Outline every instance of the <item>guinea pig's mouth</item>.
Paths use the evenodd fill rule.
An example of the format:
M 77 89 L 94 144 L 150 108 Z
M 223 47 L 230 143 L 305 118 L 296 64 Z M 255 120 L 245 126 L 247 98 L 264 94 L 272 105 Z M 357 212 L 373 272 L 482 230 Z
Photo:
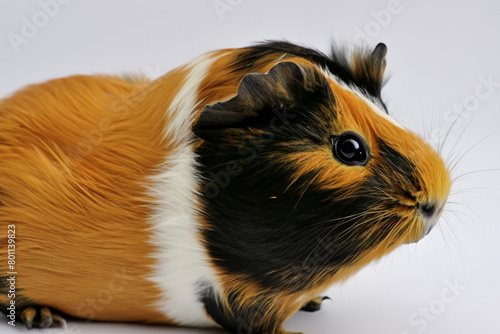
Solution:
M 415 206 L 419 215 L 421 224 L 423 225 L 422 234 L 415 240 L 409 242 L 407 243 L 412 243 L 416 242 L 420 240 L 428 234 L 429 234 L 432 229 L 436 226 L 444 210 L 444 203 L 440 203 L 426 202 L 427 203 L 420 204 L 420 203 Z

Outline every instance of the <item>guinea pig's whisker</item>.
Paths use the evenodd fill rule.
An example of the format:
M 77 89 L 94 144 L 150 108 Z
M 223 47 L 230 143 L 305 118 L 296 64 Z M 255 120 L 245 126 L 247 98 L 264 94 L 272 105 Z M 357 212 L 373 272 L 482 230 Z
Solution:
M 457 190 L 456 192 L 450 193 L 450 197 L 459 195 L 460 194 L 464 193 L 468 193 L 480 195 L 485 196 L 496 201 L 500 203 L 500 199 L 496 197 L 484 192 L 485 190 L 488 191 L 499 191 L 500 189 L 499 188 L 483 187 L 478 187 L 476 188 L 460 189 L 460 191 Z M 463 204 L 465 203 L 455 202 L 455 204 Z M 448 202 L 449 204 L 454 202 Z M 479 191 L 482 190 L 484 191 Z
M 338 221 L 342 221 L 342 224 L 348 223 L 355 218 L 364 217 L 371 214 L 376 214 L 381 212 L 383 211 L 373 211 L 372 209 L 372 211 L 356 213 L 357 214 L 352 214 L 347 216 L 339 217 L 332 219 L 324 220 L 317 223 L 318 225 L 327 223 L 327 224 Z
M 475 143 L 467 149 L 464 153 L 460 153 L 460 155 L 456 154 L 453 158 L 450 154 L 449 158 L 451 158 L 450 165 L 450 172 L 453 173 L 456 169 L 457 167 L 468 154 L 474 149 L 482 143 L 493 136 L 500 134 L 500 132 L 496 132 L 485 137 Z M 459 152 L 461 151 L 460 149 Z
M 471 153 L 472 151 L 489 138 L 493 136 L 498 135 L 500 132 L 496 132 L 487 136 L 486 136 L 473 144 L 464 152 L 462 151 L 466 148 L 465 144 L 460 150 L 455 150 L 460 140 L 456 141 L 446 159 L 446 164 L 449 168 L 450 173 L 451 175 L 455 174 L 458 168 L 462 163 L 467 155 Z M 465 175 L 470 175 L 471 172 L 467 172 L 452 178 L 452 188 L 456 186 L 456 181 L 461 178 Z M 475 115 L 462 130 L 458 138 L 463 138 L 463 134 L 468 128 L 471 125 L 472 121 L 476 115 Z M 481 173 L 489 170 L 484 170 L 480 171 L 475 171 L 471 173 Z M 457 151 L 457 154 L 452 152 Z
M 316 178 L 317 178 L 319 174 L 316 174 L 303 188 L 297 201 L 295 205 L 289 218 L 290 219 L 292 218 L 296 211 L 300 202 L 302 199 L 304 195 L 314 182 Z M 297 181 L 295 180 L 286 188 L 285 192 L 286 191 L 292 186 L 292 184 Z
M 471 204 L 460 202 L 450 202 L 451 207 L 447 209 L 445 213 L 453 214 L 453 215 L 461 224 L 464 228 L 471 232 L 470 225 L 471 221 L 480 231 L 481 227 L 482 226 L 477 223 L 482 220 L 479 214 L 479 209 L 475 206 Z M 468 211 L 463 211 L 457 208 L 457 206 L 465 207 Z M 468 220 L 467 222 L 463 219 L 464 217 Z M 456 225 L 450 224 L 451 227 Z
M 453 182 L 456 182 L 464 177 L 469 176 L 475 174 L 489 172 L 500 172 L 500 169 L 493 168 L 495 169 L 490 169 L 476 170 L 463 173 L 454 178 L 453 177 Z
M 484 193 L 480 191 L 483 190 L 499 190 L 499 188 L 487 187 L 472 187 L 470 188 L 456 189 L 452 189 L 452 191 L 450 191 L 449 198 L 452 198 L 453 196 L 457 196 L 463 193 L 468 193 L 466 192 L 478 194 L 482 194 Z M 446 203 L 450 203 L 449 201 Z M 463 178 L 462 181 L 464 180 Z
M 335 218 L 335 219 L 327 220 L 320 222 L 320 224 L 333 223 L 331 222 L 338 221 L 343 221 L 342 224 L 346 222 L 346 221 L 350 221 L 354 219 L 365 215 L 360 213 L 361 214 L 357 214 L 344 217 Z M 330 231 L 322 237 L 319 241 L 319 243 L 316 239 L 311 241 L 316 242 L 316 246 L 313 248 L 308 256 L 305 260 L 306 261 L 308 260 L 309 256 L 315 252 L 318 247 L 322 244 L 324 240 L 330 236 L 334 231 L 334 229 L 330 229 Z
M 445 135 L 440 145 L 439 146 L 438 153 L 439 151 L 440 155 L 446 143 L 448 138 L 451 133 L 459 123 L 459 120 L 461 120 L 464 113 L 468 111 L 469 106 L 474 102 L 476 101 L 477 97 L 476 98 L 472 100 L 465 106 L 464 106 L 462 111 L 458 114 L 453 122 L 450 126 Z M 474 114 L 473 116 L 462 130 L 459 137 L 460 139 L 472 122 L 474 118 L 477 114 Z M 455 147 L 456 142 L 451 151 L 452 152 Z
M 347 236 L 350 233 L 357 230 L 363 226 L 371 224 L 375 219 L 373 218 L 378 218 L 380 222 L 385 218 L 389 216 L 386 212 L 382 210 L 378 211 L 374 210 L 366 213 L 360 216 L 359 218 L 368 218 L 366 219 L 359 219 L 355 220 L 355 223 L 350 226 L 341 233 L 337 235 L 334 241 L 340 240 Z M 339 225 L 350 223 L 351 219 L 343 222 Z
M 388 239 L 392 240 L 393 239 L 393 235 L 397 235 L 397 224 L 390 224 L 392 225 L 389 230 L 388 233 L 380 233 L 380 231 L 372 231 L 372 232 L 368 238 L 365 239 L 372 241 L 373 241 L 373 234 L 378 233 L 378 235 L 383 236 L 383 237 L 380 241 Z M 368 220 L 367 222 L 372 224 L 377 225 L 384 221 L 383 217 L 380 217 L 374 216 L 373 219 Z M 327 260 L 328 261 L 332 260 L 331 259 L 335 254 L 335 252 L 332 252 Z M 328 245 L 329 246 L 330 246 L 335 243 L 337 239 Z M 339 240 L 341 239 L 340 237 Z
M 452 209 L 458 212 L 460 211 L 455 208 L 460 207 L 464 207 L 469 210 L 467 211 L 475 215 L 478 221 L 482 220 L 481 219 L 480 215 L 477 213 L 481 212 L 479 208 L 475 205 L 471 203 L 461 202 L 456 202 L 452 201 L 454 202 L 450 202 Z M 473 219 L 467 213 L 468 218 L 472 220 L 475 220 Z M 488 196 L 488 195 L 484 193 L 480 195 Z
M 311 255 L 315 253 L 320 246 L 326 249 L 334 243 L 343 238 L 343 236 L 347 235 L 353 227 L 352 226 L 342 233 L 336 236 L 334 240 L 325 246 L 323 245 L 325 240 L 330 237 L 331 234 L 335 232 L 335 228 L 331 228 L 329 232 L 323 237 L 319 241 L 313 240 L 311 241 L 317 243 L 303 262 L 304 267 L 309 259 L 310 259 Z M 358 218 L 365 217 L 373 213 L 372 211 L 367 213 L 361 213 L 343 217 L 323 221 L 321 224 L 331 223 L 335 221 L 341 221 L 341 223 L 336 225 L 337 226 L 350 223 L 353 221 L 359 221 Z
M 454 226 L 451 223 L 447 216 L 444 220 L 444 221 L 449 228 L 449 231 L 451 231 L 451 235 L 449 236 L 445 233 L 442 225 L 438 224 L 439 231 L 445 242 L 444 242 L 446 246 L 447 254 L 449 254 L 449 246 L 450 244 L 454 244 L 456 249 L 457 249 L 460 256 L 459 257 L 461 260 L 463 265 L 463 257 L 461 253 L 461 249 L 463 249 L 463 248 L 460 243 L 460 239 L 456 233 Z
M 387 213 L 382 210 L 372 210 L 362 214 L 347 216 L 342 218 L 334 219 L 336 220 L 324 221 L 330 223 L 337 220 L 341 220 L 342 221 L 335 226 L 339 227 L 346 224 L 352 224 L 340 234 L 339 233 L 338 238 L 342 238 L 347 234 L 365 224 L 371 223 L 369 219 L 362 219 L 365 218 L 370 218 L 374 216 L 382 217 Z
M 469 228 L 466 223 L 460 216 L 460 215 L 465 217 L 471 221 L 475 221 L 474 217 L 471 216 L 471 212 L 472 213 L 476 216 L 475 218 L 479 219 L 480 218 L 475 211 L 475 208 L 466 205 L 462 203 L 457 203 L 455 204 L 460 204 L 468 209 L 468 211 L 464 211 L 454 208 L 455 209 L 450 209 L 449 212 L 455 215 L 463 225 L 467 228 Z
M 452 188 L 450 192 L 449 199 L 453 199 L 455 197 L 465 193 L 472 193 L 484 196 L 499 201 L 498 197 L 489 195 L 488 193 L 480 190 L 497 190 L 499 189 L 484 187 L 464 188 L 460 189 L 458 186 L 463 182 L 471 180 L 470 177 L 476 174 L 492 173 L 498 173 L 500 169 L 494 168 L 487 168 L 480 170 L 476 170 L 463 172 L 459 175 L 455 175 L 459 166 L 463 164 L 467 156 L 480 145 L 493 136 L 498 134 L 498 132 L 484 137 L 467 148 L 464 153 L 465 146 L 455 154 L 449 154 L 448 158 L 450 161 L 449 165 L 450 172 L 452 175 Z M 478 221 L 481 221 L 481 216 L 477 213 L 481 211 L 469 203 L 459 202 L 448 200 L 448 206 L 446 211 L 453 215 L 457 219 L 468 229 L 471 223 L 466 224 L 464 218 L 474 223 L 474 225 L 479 226 Z M 462 132 L 460 139 L 469 126 L 472 121 L 470 121 Z M 467 213 L 456 209 L 458 207 L 463 207 L 467 209 Z M 457 148 L 459 140 L 457 141 L 453 147 L 452 152 Z
M 468 222 L 464 221 L 465 220 L 461 217 L 466 215 L 469 220 L 470 218 L 463 212 L 455 210 L 449 212 L 449 214 L 454 216 L 454 220 L 458 220 L 461 224 L 463 226 L 470 232 L 470 227 L 468 226 Z M 447 224 L 457 243 L 457 249 L 460 251 L 461 248 L 459 244 L 459 239 L 456 233 L 455 227 L 457 226 L 452 223 L 451 222 L 451 217 L 449 220 L 448 217 L 445 221 Z M 446 235 L 446 232 L 441 234 Z
M 421 124 L 422 132 L 423 130 L 422 136 L 426 141 L 426 142 L 431 144 L 431 145 L 435 150 L 436 151 L 440 153 L 439 148 L 441 141 L 441 132 L 439 132 L 439 138 L 435 139 L 432 135 L 432 129 L 434 129 L 434 114 L 432 114 L 430 123 L 429 127 L 426 122 L 426 118 L 423 113 L 422 115 L 421 113 Z M 439 125 L 438 129 L 441 129 L 443 124 L 443 120 L 442 120 Z

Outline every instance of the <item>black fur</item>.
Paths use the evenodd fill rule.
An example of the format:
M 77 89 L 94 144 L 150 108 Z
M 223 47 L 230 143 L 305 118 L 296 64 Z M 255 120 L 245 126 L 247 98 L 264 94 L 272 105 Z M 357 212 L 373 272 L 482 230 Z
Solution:
M 208 208 L 206 214 L 212 226 L 204 232 L 211 258 L 221 267 L 231 273 L 248 275 L 264 287 L 279 287 L 295 291 L 305 289 L 309 283 L 294 278 L 297 271 L 306 276 L 312 268 L 331 268 L 332 273 L 340 266 L 354 260 L 357 254 L 373 245 L 364 243 L 359 244 L 352 240 L 333 240 L 350 228 L 353 222 L 344 222 L 338 218 L 369 210 L 374 200 L 371 192 L 373 183 L 385 181 L 382 177 L 372 180 L 360 189 L 360 197 L 366 191 L 367 198 L 363 200 L 336 200 L 337 192 L 342 193 L 343 189 L 327 192 L 320 190 L 313 184 L 301 195 L 304 185 L 310 184 L 316 174 L 304 175 L 290 187 L 292 166 L 272 157 L 277 154 L 283 155 L 305 151 L 328 145 L 333 129 L 328 129 L 323 121 L 314 120 L 319 114 L 334 117 L 334 98 L 328 86 L 324 86 L 318 77 L 314 77 L 316 89 L 309 91 L 304 89 L 304 78 L 280 76 L 282 80 L 288 80 L 296 85 L 288 84 L 288 91 L 296 100 L 288 100 L 276 93 L 267 83 L 277 76 L 277 71 L 289 69 L 298 66 L 288 63 L 265 75 L 258 74 L 251 80 L 244 79 L 238 96 L 228 101 L 207 108 L 195 130 L 198 135 L 206 140 L 198 150 L 200 170 L 205 180 L 203 194 Z M 290 117 L 288 121 L 274 126 L 266 125 L 277 113 L 285 109 Z M 392 162 L 388 169 L 402 162 L 398 153 L 387 150 L 385 159 Z M 324 254 L 310 254 L 317 244 L 322 242 Z M 275 272 L 290 273 L 289 280 Z M 234 115 L 234 110 L 250 116 L 241 117 Z M 326 236 L 331 239 L 319 240 L 317 236 Z M 227 120 L 222 121 L 217 118 L 229 115 Z M 217 122 L 225 125 L 217 128 Z
M 381 105 L 386 107 L 381 98 L 381 91 L 383 84 L 382 75 L 374 75 L 368 71 L 357 72 L 353 71 L 350 61 L 350 56 L 345 50 L 333 46 L 329 56 L 317 50 L 284 41 L 271 41 L 258 44 L 250 48 L 248 52 L 240 54 L 234 65 L 235 71 L 240 71 L 241 69 L 254 67 L 259 60 L 268 55 L 276 53 L 284 53 L 304 58 L 322 67 L 327 69 L 347 84 L 356 86 L 380 102 Z M 372 67 L 377 68 L 383 72 L 385 65 L 384 57 L 387 49 L 384 44 L 379 43 L 371 54 L 366 52 L 360 54 L 366 66 L 366 71 Z
M 300 70 L 298 65 L 291 63 L 279 63 L 267 74 L 249 74 L 242 80 L 237 95 L 231 100 L 206 107 L 194 129 L 195 133 L 204 140 L 197 151 L 200 173 L 203 179 L 202 198 L 206 205 L 205 215 L 210 227 L 202 231 L 206 246 L 215 264 L 226 273 L 244 277 L 251 283 L 256 284 L 266 291 L 287 291 L 291 293 L 305 291 L 324 277 L 330 277 L 340 268 L 355 261 L 360 254 L 376 245 L 398 226 L 401 219 L 396 214 L 387 218 L 375 228 L 376 232 L 367 240 L 358 238 L 365 232 L 374 230 L 373 224 L 365 224 L 378 218 L 369 212 L 378 204 L 381 198 L 373 196 L 374 185 L 389 187 L 386 176 L 411 173 L 414 167 L 384 142 L 379 142 L 386 175 L 375 174 L 359 188 L 357 192 L 346 199 L 341 196 L 346 189 L 322 190 L 314 181 L 317 171 L 302 175 L 291 185 L 293 166 L 279 158 L 290 154 L 331 147 L 330 137 L 335 133 L 336 108 L 335 98 L 323 75 L 315 70 Z M 337 55 L 334 61 L 316 51 L 284 43 L 264 44 L 241 56 L 236 65 L 242 68 L 253 65 L 264 55 L 278 50 L 299 55 L 325 66 L 347 83 L 354 83 L 376 94 L 374 87 L 358 80 L 350 71 L 343 56 Z M 241 324 L 220 307 L 210 287 L 205 287 L 200 297 L 210 315 L 227 329 L 236 329 Z M 247 322 L 252 318 L 252 310 L 231 310 Z M 341 219 L 366 212 L 364 216 Z M 258 329 L 252 328 L 253 333 L 261 333 Z M 255 309 L 266 309 L 264 304 Z
M 416 174 L 416 168 L 415 164 L 402 155 L 383 141 L 379 141 L 378 145 L 381 157 L 385 160 L 390 161 L 393 163 L 392 169 L 393 167 L 397 173 L 396 174 L 402 175 L 406 176 L 409 184 L 413 188 L 412 190 L 416 191 L 420 191 L 421 187 L 418 182 L 418 178 Z M 400 182 L 394 182 L 395 184 Z
M 238 333 L 238 327 L 242 325 L 240 325 L 237 317 L 231 316 L 222 308 L 220 307 L 221 301 L 217 299 L 212 288 L 204 284 L 200 286 L 199 295 L 199 299 L 203 304 L 208 314 L 219 324 L 225 329 L 230 331 L 230 333 Z M 249 332 L 248 331 L 248 327 L 247 325 L 245 333 Z
M 284 131 L 282 141 L 301 140 L 305 137 L 317 143 L 325 143 L 325 138 L 321 135 L 321 131 L 311 131 L 318 123 L 317 113 L 323 108 L 323 112 L 333 121 L 335 117 L 334 109 L 335 99 L 325 78 L 316 72 L 307 72 L 307 79 L 297 64 L 286 62 L 277 64 L 266 74 L 259 73 L 246 75 L 240 83 L 237 96 L 226 102 L 205 107 L 194 129 L 195 133 L 202 139 L 213 141 L 219 138 L 225 141 L 223 129 L 239 129 L 254 128 L 275 134 Z M 296 125 L 292 128 L 288 126 L 292 121 Z
M 231 308 L 231 314 L 228 314 L 227 311 L 221 308 L 221 301 L 217 299 L 211 287 L 204 287 L 200 292 L 200 300 L 205 306 L 207 313 L 230 334 L 263 334 L 276 333 L 279 328 L 280 324 L 276 323 L 262 323 L 261 321 L 264 316 L 270 316 L 264 313 L 269 312 L 269 310 L 263 298 L 262 303 L 256 302 L 250 308 L 242 309 L 236 306 L 237 295 L 230 293 L 227 301 Z

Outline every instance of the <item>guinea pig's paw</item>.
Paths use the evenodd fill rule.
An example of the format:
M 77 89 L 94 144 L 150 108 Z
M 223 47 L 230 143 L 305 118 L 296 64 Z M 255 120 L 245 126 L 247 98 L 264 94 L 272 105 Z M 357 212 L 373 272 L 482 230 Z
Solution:
M 42 306 L 30 306 L 25 308 L 21 312 L 21 318 L 25 325 L 28 329 L 37 328 L 63 327 L 66 327 L 66 321 L 59 315 L 52 312 L 48 307 Z
M 330 298 L 326 296 L 319 296 L 309 301 L 305 304 L 303 305 L 301 309 L 302 311 L 311 312 L 315 312 L 320 310 L 323 301 Z

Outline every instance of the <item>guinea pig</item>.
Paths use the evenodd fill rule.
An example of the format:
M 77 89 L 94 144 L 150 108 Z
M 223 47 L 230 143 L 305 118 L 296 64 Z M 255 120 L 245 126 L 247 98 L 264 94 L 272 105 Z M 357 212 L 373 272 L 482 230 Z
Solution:
M 355 274 L 360 268 L 406 243 L 414 243 L 426 235 L 439 220 L 452 185 L 446 165 L 433 148 L 389 116 L 381 96 L 387 47 L 381 43 L 371 50 L 348 51 L 336 48 L 330 57 L 316 50 L 284 42 L 266 42 L 248 47 L 210 52 L 153 80 L 132 76 L 76 75 L 26 87 L 0 101 L 0 221 L 1 225 L 0 302 L 10 321 L 22 320 L 28 328 L 64 325 L 64 316 L 103 321 L 138 322 L 200 327 L 220 326 L 230 333 L 283 334 L 282 323 L 298 310 L 319 311 L 326 288 Z

